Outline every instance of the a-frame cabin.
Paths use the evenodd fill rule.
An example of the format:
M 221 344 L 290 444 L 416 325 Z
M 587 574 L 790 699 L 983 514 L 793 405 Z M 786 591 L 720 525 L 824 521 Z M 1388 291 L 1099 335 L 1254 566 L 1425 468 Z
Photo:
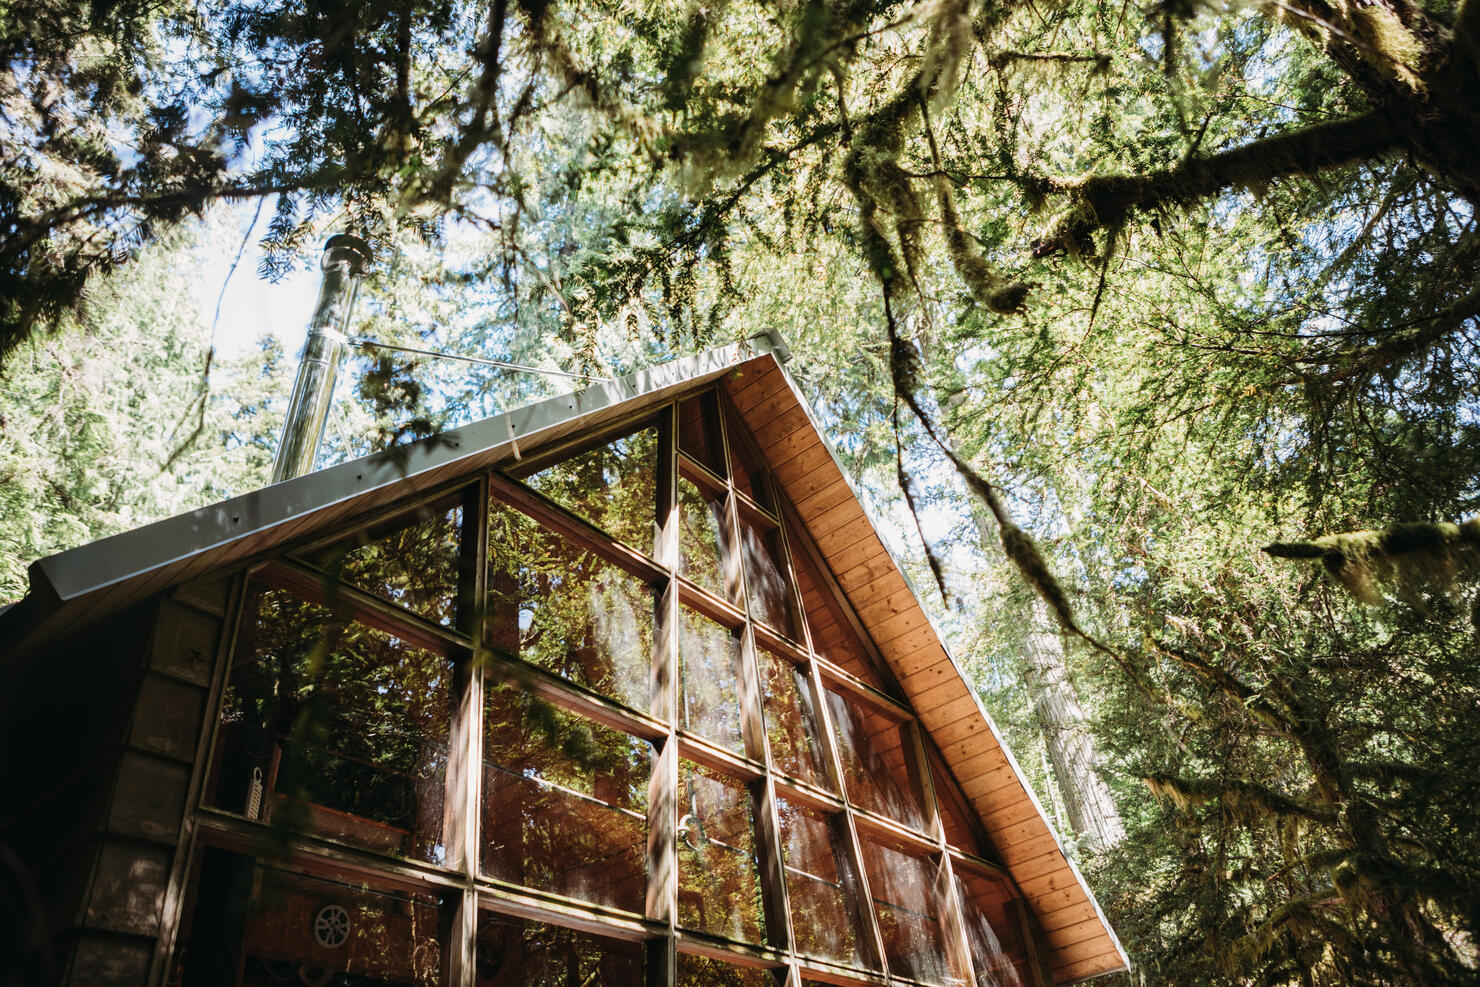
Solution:
M 865 513 L 789 376 L 779 338 L 761 336 L 495 417 L 421 443 L 315 473 L 36 562 L 29 596 L 0 614 L 0 824 L 26 926 L 15 933 L 21 974 L 77 985 L 681 984 L 1063 984 L 1126 968 L 1126 956 L 995 730 Z

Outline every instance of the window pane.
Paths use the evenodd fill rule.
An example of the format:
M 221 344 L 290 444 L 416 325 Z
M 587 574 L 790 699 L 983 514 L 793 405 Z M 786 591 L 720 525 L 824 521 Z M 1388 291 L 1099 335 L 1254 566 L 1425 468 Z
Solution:
M 861 843 L 865 866 L 876 908 L 888 967 L 891 973 L 934 984 L 947 983 L 950 977 L 938 915 L 934 864 L 864 838 Z
M 679 478 L 678 499 L 680 518 L 681 574 L 724 599 L 733 601 L 735 593 L 725 591 L 724 560 L 728 553 L 725 549 L 728 541 L 725 535 L 724 498 L 706 496 L 687 479 Z
M 585 720 L 557 708 L 538 696 L 488 682 L 486 690 L 480 865 L 483 873 L 493 878 L 635 912 L 643 911 L 645 896 L 646 808 L 652 749 L 647 742 Z
M 833 787 L 827 776 L 817 725 L 818 719 L 804 671 L 790 662 L 760 648 L 758 652 L 763 689 L 766 726 L 773 763 L 776 769 L 829 790 Z
M 741 643 L 735 633 L 686 608 L 681 608 L 680 625 L 680 650 L 683 680 L 683 727 L 717 744 L 743 753 L 737 686 Z
M 982 849 L 973 833 L 970 810 L 952 778 L 946 775 L 939 764 L 935 762 L 933 774 L 938 806 L 946 840 L 948 844 L 978 856 L 982 855 Z
M 709 958 L 680 953 L 677 958 L 677 987 L 778 987 L 781 982 L 776 976 L 767 970 L 733 965 Z
M 977 987 L 1018 987 L 1031 982 L 1031 974 L 1024 966 L 1015 936 L 1007 933 L 1011 927 L 1004 909 L 1011 896 L 1003 883 L 957 869 L 954 887 L 962 904 L 968 945 L 974 967 Z
M 801 539 L 806 536 L 792 526 L 788 526 L 787 536 L 792 548 L 792 559 L 814 650 L 834 664 L 878 689 L 885 691 L 880 676 L 853 631 L 841 606 L 814 564 Z
M 923 829 L 924 823 L 911 765 L 912 759 L 907 756 L 905 726 L 828 690 L 825 694 L 833 724 L 848 800 L 859 807 L 887 816 L 917 829 Z
M 863 955 L 860 949 L 861 925 L 857 908 L 859 888 L 843 849 L 847 840 L 839 828 L 841 820 L 826 817 L 808 808 L 778 798 L 777 803 L 785 854 L 786 878 L 797 948 L 800 952 L 855 966 L 863 965 Z
M 418 513 L 360 533 L 351 539 L 316 552 L 308 561 L 352 585 L 450 627 L 456 615 L 461 508 L 443 508 Z
M 765 469 L 760 459 L 753 450 L 749 441 L 749 431 L 733 416 L 727 416 L 730 452 L 734 486 L 762 507 L 771 511 L 775 509 L 765 482 Z
M 745 942 L 763 942 L 764 925 L 749 793 L 741 783 L 684 760 L 681 764 L 681 817 L 677 841 L 679 864 L 679 921 L 684 927 Z
M 375 891 L 259 865 L 253 859 L 209 848 L 198 857 L 192 869 L 180 939 L 168 983 L 189 985 L 307 983 L 370 985 L 432 985 L 440 983 L 439 902 L 429 895 Z
M 638 579 L 594 555 L 573 546 L 516 510 L 495 503 L 490 509 L 487 633 L 490 646 L 500 653 L 537 665 L 598 693 L 644 711 L 650 707 L 650 675 L 655 609 L 652 589 Z
M 442 837 L 451 663 L 377 630 L 337 621 L 327 610 L 275 590 L 254 586 L 249 594 L 234 663 L 223 700 L 215 769 L 208 783 L 208 802 L 216 807 L 364 847 L 440 864 L 447 859 Z
M 644 951 L 641 944 L 592 935 L 565 928 L 484 911 L 479 916 L 475 983 L 481 987 L 547 987 L 553 985 L 580 987 L 587 985 L 638 985 L 643 983 Z
M 710 392 L 679 403 L 678 408 L 679 432 L 679 449 L 721 477 L 726 475 L 718 433 L 718 413 L 717 402 L 714 393 Z
M 742 514 L 740 518 L 740 533 L 746 583 L 752 616 L 795 640 L 799 635 L 796 626 L 791 585 L 778 530 L 765 531 L 753 524 Z
M 619 540 L 649 555 L 653 554 L 656 526 L 657 428 L 646 427 L 597 447 L 576 454 L 527 477 L 527 484 Z

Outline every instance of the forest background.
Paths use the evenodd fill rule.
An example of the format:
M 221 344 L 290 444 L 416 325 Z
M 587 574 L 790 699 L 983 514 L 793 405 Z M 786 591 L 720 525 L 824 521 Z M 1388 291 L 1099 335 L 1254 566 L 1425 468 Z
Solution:
M 878 515 L 903 520 L 900 550 L 1126 943 L 1141 983 L 1475 983 L 1480 912 L 1480 604 L 1476 592 L 1480 447 L 1475 206 L 1480 197 L 1480 4 L 1460 0 L 1276 0 L 1270 3 L 989 0 L 662 3 L 420 0 L 326 3 L 13 0 L 0 18 L 0 599 L 18 598 L 30 559 L 264 484 L 293 370 L 293 341 L 214 349 L 224 313 L 196 288 L 201 266 L 235 279 L 291 277 L 313 263 L 326 233 L 349 230 L 372 240 L 378 257 L 361 299 L 356 331 L 384 341 L 586 373 L 614 374 L 776 326 L 797 354 L 792 368 Z M 558 382 L 364 350 L 351 359 L 324 461 L 360 455 L 562 389 Z

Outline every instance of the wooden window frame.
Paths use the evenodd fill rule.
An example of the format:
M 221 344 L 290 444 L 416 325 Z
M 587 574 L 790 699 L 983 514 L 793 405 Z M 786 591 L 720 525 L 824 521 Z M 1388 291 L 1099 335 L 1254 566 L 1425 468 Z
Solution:
M 743 419 L 722 386 L 712 386 L 668 398 L 666 405 L 606 425 L 596 434 L 562 439 L 470 480 L 461 478 L 361 517 L 353 524 L 298 544 L 249 570 L 249 579 L 319 603 L 327 601 L 327 574 L 302 560 L 307 553 L 378 528 L 423 508 L 461 506 L 457 618 L 450 628 L 343 582 L 333 589 L 335 611 L 453 661 L 455 690 L 445 791 L 460 804 L 445 866 L 425 864 L 304 834 L 283 833 L 261 823 L 197 803 L 189 852 L 209 846 L 256 856 L 279 867 L 353 876 L 374 888 L 437 893 L 451 915 L 443 945 L 447 982 L 462 987 L 474 984 L 478 915 L 491 911 L 645 945 L 648 985 L 673 985 L 679 952 L 775 971 L 777 983 L 909 983 L 890 972 L 861 850 L 863 835 L 933 863 L 945 893 L 936 902 L 951 975 L 975 983 L 961 902 L 956 899 L 956 868 L 1011 882 L 1004 869 L 975 848 L 948 845 L 935 794 L 936 781 L 955 784 L 888 667 L 748 434 L 730 434 Z M 644 908 L 637 914 L 487 878 L 478 874 L 484 687 L 488 678 L 513 678 L 562 710 L 652 743 Z M 484 644 L 482 602 L 487 594 L 490 508 L 495 504 L 519 510 L 551 534 L 604 560 L 653 589 L 656 613 L 649 708 L 634 709 L 516 658 L 494 654 Z M 740 944 L 680 927 L 678 920 L 679 759 L 685 759 L 732 779 L 749 792 L 768 943 Z M 778 796 L 837 820 L 848 864 L 858 884 L 859 944 L 867 969 L 797 954 L 788 892 Z M 649 556 L 522 483 L 522 476 L 650 425 L 658 429 L 656 543 Z M 730 546 L 739 546 L 742 520 L 776 536 L 796 619 L 796 640 L 753 618 L 739 551 L 725 553 L 726 585 L 737 587 L 734 601 L 721 598 L 680 574 L 678 484 L 681 477 L 710 497 L 723 497 L 723 522 Z M 924 828 L 918 830 L 849 802 L 826 695 L 829 690 L 904 726 L 908 769 L 919 779 Z M 679 615 L 685 606 L 737 633 L 740 645 L 737 685 L 743 752 L 731 751 L 679 727 Z M 761 648 L 797 668 L 814 712 L 824 774 L 833 792 L 785 774 L 775 765 L 765 725 Z M 803 551 L 885 688 L 879 689 L 816 653 L 793 561 Z M 731 467 L 723 478 L 679 449 L 678 404 L 710 392 L 721 461 L 731 465 L 738 444 L 763 466 L 755 499 L 738 490 Z M 238 579 L 231 648 L 218 669 L 212 721 L 236 643 L 247 579 Z M 213 725 L 198 772 L 214 758 L 218 729 Z M 984 842 L 984 832 L 972 814 L 973 836 Z

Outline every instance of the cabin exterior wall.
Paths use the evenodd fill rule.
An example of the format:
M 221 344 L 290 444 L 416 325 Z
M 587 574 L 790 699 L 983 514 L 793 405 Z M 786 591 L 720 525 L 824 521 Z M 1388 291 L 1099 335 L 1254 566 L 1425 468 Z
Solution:
M 291 962 L 272 956 L 335 957 L 290 943 L 315 917 L 273 912 L 261 889 L 274 881 L 290 903 L 331 887 L 356 916 L 382 915 L 381 932 L 416 944 L 415 956 L 294 968 L 311 980 L 335 968 L 398 983 L 502 984 L 488 958 L 526 956 L 548 927 L 563 937 L 566 962 L 597 963 L 609 983 L 634 974 L 651 984 L 850 983 L 1054 983 L 1044 935 L 942 751 L 864 625 L 832 569 L 864 557 L 818 547 L 841 536 L 774 476 L 754 440 L 729 382 L 692 390 L 503 460 L 333 514 L 333 521 L 295 523 L 292 539 L 156 595 L 86 630 L 34 639 L 46 653 L 0 663 L 17 696 L 70 697 L 64 716 L 46 701 L 4 709 L 7 746 L 55 751 L 45 767 L 18 760 L 0 770 L 29 804 L 1 823 L 0 837 L 20 848 L 47 908 L 54 980 L 69 984 L 247 984 Z M 414 814 L 400 822 L 280 784 L 278 772 L 323 762 L 293 751 L 325 740 L 301 733 L 285 713 L 254 728 L 266 747 L 242 760 L 242 697 L 300 661 L 339 660 L 327 635 L 323 660 L 280 642 L 325 616 L 383 648 L 426 655 L 407 666 L 447 697 L 445 763 L 416 785 Z M 523 841 L 517 826 L 578 826 L 579 817 L 488 802 L 489 786 L 537 784 L 560 804 L 593 804 L 643 822 L 633 881 L 588 872 L 601 891 L 507 869 L 488 841 Z M 643 593 L 654 628 L 638 681 L 600 653 L 601 613 L 575 614 L 565 657 L 529 636 L 529 607 L 558 606 L 579 575 L 606 594 Z M 517 760 L 519 730 L 550 718 L 642 747 L 638 811 L 622 803 L 620 773 L 577 783 L 559 775 L 583 767 Z M 828 836 L 843 906 L 830 928 L 813 920 L 799 826 Z M 394 580 L 344 567 L 361 551 L 392 563 Z M 518 728 L 507 685 L 536 699 L 535 719 Z M 743 846 L 756 872 L 735 885 L 734 865 L 713 862 Z M 652 476 L 620 475 L 634 435 Z M 535 562 L 496 563 L 513 539 L 536 547 Z M 754 910 L 737 925 L 723 915 L 745 886 Z M 447 797 L 435 820 L 421 818 L 428 783 Z M 243 795 L 254 764 L 264 777 L 260 797 Z M 232 943 L 234 960 L 205 962 L 216 943 Z M 852 945 L 834 955 L 838 922 L 851 926 Z M 321 748 L 337 764 L 375 756 Z M 918 933 L 937 943 L 933 959 L 911 943 Z M 734 377 L 751 390 L 766 377 Z M 812 455 L 796 436 L 786 447 Z

